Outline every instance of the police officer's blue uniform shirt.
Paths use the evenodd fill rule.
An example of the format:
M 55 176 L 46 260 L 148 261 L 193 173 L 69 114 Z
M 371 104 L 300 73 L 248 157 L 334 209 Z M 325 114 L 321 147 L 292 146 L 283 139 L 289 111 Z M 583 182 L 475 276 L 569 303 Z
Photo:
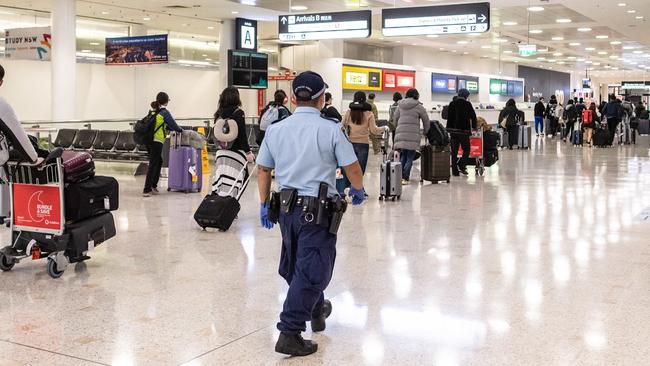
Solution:
M 320 111 L 310 107 L 298 107 L 293 115 L 281 121 L 270 126 L 267 130 L 257 158 L 257 163 L 262 166 L 275 169 L 275 178 L 279 190 L 290 188 L 298 189 L 298 195 L 317 197 L 320 183 L 325 181 L 329 186 L 329 196 L 338 195 L 335 184 L 336 180 L 336 167 L 341 166 L 349 166 L 358 160 L 355 154 L 351 143 L 341 129 L 341 125 L 331 120 L 321 117 Z

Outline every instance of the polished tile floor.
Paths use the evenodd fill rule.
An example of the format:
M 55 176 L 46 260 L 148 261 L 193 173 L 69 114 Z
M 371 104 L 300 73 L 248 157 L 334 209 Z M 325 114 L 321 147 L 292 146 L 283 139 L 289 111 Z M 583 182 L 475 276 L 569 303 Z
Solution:
M 143 179 L 130 177 L 128 170 L 100 165 L 103 174 L 114 172 L 121 183 L 121 209 L 115 214 L 119 235 L 95 251 L 91 261 L 68 270 L 59 281 L 47 277 L 44 261 L 20 263 L 12 272 L 0 273 L 0 365 L 323 365 L 650 365 L 650 223 L 642 213 L 650 207 L 650 138 L 641 138 L 637 146 L 606 149 L 575 148 L 546 139 L 537 140 L 530 151 L 505 151 L 499 164 L 489 169 L 485 178 L 455 178 L 450 185 L 408 185 L 402 203 L 378 202 L 378 158 L 370 164 L 367 184 L 371 200 L 347 214 L 340 236 L 335 276 L 327 292 L 335 308 L 326 332 L 313 337 L 321 345 L 318 354 L 302 359 L 287 359 L 274 352 L 275 325 L 287 287 L 276 273 L 280 246 L 279 231 L 265 231 L 258 227 L 256 185 L 252 185 L 243 198 L 243 211 L 230 233 L 201 232 L 191 219 L 202 195 L 172 193 L 146 199 L 139 197 Z M 6 244 L 9 236 L 5 228 L 2 237 Z

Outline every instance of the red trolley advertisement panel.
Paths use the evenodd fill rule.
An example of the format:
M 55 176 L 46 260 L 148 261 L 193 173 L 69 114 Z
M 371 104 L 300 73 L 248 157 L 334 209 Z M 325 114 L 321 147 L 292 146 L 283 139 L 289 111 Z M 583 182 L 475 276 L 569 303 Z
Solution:
M 483 156 L 483 138 L 481 137 L 476 137 L 472 136 L 471 138 L 470 136 L 470 157 L 473 158 L 479 158 Z M 463 153 L 462 147 L 460 145 L 459 148 L 458 157 L 461 157 Z
M 13 220 L 14 226 L 21 229 L 47 233 L 60 234 L 62 230 L 62 219 L 63 221 L 60 187 L 51 185 L 13 184 Z

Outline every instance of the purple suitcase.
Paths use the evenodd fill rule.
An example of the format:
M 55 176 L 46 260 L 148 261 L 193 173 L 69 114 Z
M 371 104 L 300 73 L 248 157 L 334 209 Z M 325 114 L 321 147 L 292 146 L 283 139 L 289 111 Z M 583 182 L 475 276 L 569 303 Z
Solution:
M 201 150 L 185 146 L 170 147 L 169 157 L 168 180 L 168 191 L 194 192 L 200 192 L 202 188 L 202 171 Z
M 65 150 L 62 154 L 62 161 L 64 169 L 65 179 L 66 183 L 75 183 L 91 178 L 95 175 L 95 165 L 92 157 L 88 152 Z

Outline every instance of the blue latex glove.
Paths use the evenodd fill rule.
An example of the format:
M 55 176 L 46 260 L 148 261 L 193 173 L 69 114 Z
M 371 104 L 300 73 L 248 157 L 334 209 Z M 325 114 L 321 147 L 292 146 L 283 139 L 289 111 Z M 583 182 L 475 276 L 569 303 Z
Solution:
M 362 204 L 365 199 L 365 191 L 363 188 L 358 190 L 351 186 L 349 190 L 348 194 L 352 199 L 352 204 L 354 205 L 358 205 Z
M 271 229 L 275 226 L 274 225 L 269 219 L 269 213 L 270 203 L 262 203 L 260 209 L 260 220 L 261 226 L 267 229 Z

